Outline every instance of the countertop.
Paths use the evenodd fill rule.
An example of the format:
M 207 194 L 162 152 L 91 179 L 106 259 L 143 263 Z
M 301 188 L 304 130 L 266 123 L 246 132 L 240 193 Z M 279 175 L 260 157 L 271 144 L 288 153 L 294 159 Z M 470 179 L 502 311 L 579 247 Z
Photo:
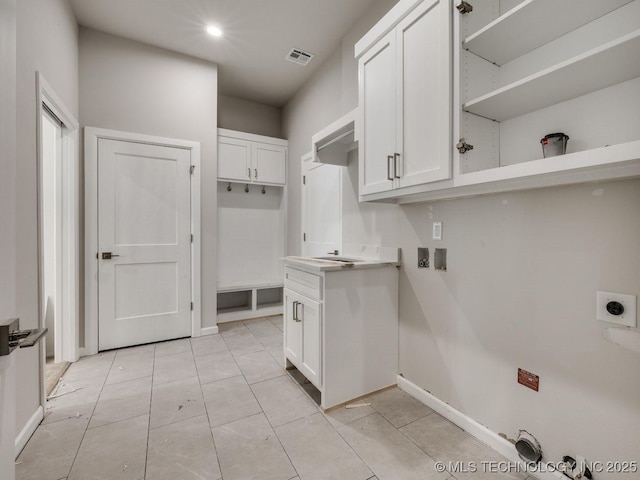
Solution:
M 366 258 L 360 258 L 351 256 L 345 257 L 336 257 L 339 258 L 344 258 L 351 261 L 346 262 L 312 257 L 288 256 L 283 258 L 285 265 L 291 266 L 303 270 L 313 272 L 338 271 L 347 270 L 398 266 L 399 262 L 393 262 L 385 260 Z

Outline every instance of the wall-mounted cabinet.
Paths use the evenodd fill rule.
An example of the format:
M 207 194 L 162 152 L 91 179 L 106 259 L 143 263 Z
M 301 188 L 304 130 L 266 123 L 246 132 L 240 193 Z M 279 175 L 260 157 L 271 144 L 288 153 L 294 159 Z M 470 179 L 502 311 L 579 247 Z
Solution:
M 382 193 L 393 197 L 395 190 L 450 178 L 451 98 L 451 14 L 447 0 L 425 0 L 420 2 L 401 2 L 378 25 L 356 44 L 356 56 L 359 60 L 359 162 L 360 172 L 359 193 L 363 196 Z
M 263 185 L 286 185 L 287 141 L 280 139 L 224 129 L 218 129 L 218 180 L 223 181 L 245 183 L 253 183 Z
M 453 172 L 451 179 L 398 188 L 391 195 L 360 190 L 361 200 L 390 201 L 402 203 L 462 197 L 472 195 L 621 178 L 640 175 L 640 117 L 636 111 L 640 101 L 640 63 L 630 60 L 640 57 L 640 2 L 626 0 L 570 2 L 545 0 L 525 0 L 502 12 L 500 7 L 513 6 L 515 2 L 488 1 L 471 1 L 474 10 L 460 14 L 452 1 L 450 6 L 453 16 L 453 136 L 450 140 Z M 570 137 L 566 155 L 544 158 L 540 141 L 548 133 L 563 132 Z

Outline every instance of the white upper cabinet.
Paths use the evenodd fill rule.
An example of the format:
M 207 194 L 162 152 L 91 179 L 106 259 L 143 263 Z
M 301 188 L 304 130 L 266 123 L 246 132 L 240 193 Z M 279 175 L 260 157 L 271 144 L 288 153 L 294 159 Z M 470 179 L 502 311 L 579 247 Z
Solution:
M 251 182 L 251 165 L 252 146 L 251 142 L 234 138 L 220 136 L 218 140 L 218 179 L 222 180 Z
M 359 150 L 360 174 L 360 196 L 388 191 L 392 197 L 395 189 L 424 184 L 449 178 L 451 174 L 451 25 L 449 5 L 446 0 L 424 0 L 420 2 L 401 2 L 356 45 L 356 54 L 359 58 L 360 145 Z M 406 11 L 396 9 L 408 7 Z
M 284 185 L 286 182 L 286 160 L 287 148 L 279 145 L 266 144 L 258 143 L 254 143 L 253 148 L 253 154 L 254 164 L 253 162 L 254 176 L 253 178 L 255 183 L 274 184 Z
M 395 183 L 392 164 L 396 150 L 396 74 L 395 31 L 392 31 L 365 54 L 359 61 L 359 70 L 360 86 L 359 90 L 362 134 L 359 149 L 360 173 L 360 195 L 392 190 Z
M 218 129 L 218 181 L 224 181 L 246 183 L 254 183 L 262 185 L 286 185 L 286 177 L 287 142 L 286 140 L 223 129 Z
M 419 202 L 500 192 L 640 176 L 640 63 L 634 60 L 640 57 L 640 0 L 525 0 L 521 1 L 467 0 L 465 9 L 459 0 L 401 0 L 356 45 L 355 55 L 359 60 L 361 114 L 356 126 L 360 134 L 360 200 L 369 201 Z M 544 158 L 540 140 L 547 135 L 562 132 L 570 137 L 565 154 Z M 395 92 L 395 115 L 390 118 L 389 91 Z M 393 129 L 397 133 L 390 139 L 387 133 Z

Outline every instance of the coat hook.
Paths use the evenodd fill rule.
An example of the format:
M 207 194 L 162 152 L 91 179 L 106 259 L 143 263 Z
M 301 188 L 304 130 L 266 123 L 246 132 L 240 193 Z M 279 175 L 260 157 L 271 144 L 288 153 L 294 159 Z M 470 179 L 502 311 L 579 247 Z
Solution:
M 229 182 L 227 187 L 227 191 L 230 191 L 228 192 L 232 191 L 232 189 L 231 182 Z
M 266 194 L 266 191 L 265 186 L 263 186 L 261 192 L 262 194 Z
M 249 193 L 249 185 L 247 184 L 246 183 L 245 190 L 244 189 L 245 193 Z

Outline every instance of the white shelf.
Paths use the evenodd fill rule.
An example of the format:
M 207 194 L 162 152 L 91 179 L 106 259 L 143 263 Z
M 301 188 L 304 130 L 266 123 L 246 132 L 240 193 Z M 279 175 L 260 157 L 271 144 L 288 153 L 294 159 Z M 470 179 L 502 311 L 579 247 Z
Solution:
M 602 16 L 631 1 L 630 0 L 554 0 L 526 0 L 483 28 L 465 39 L 462 44 L 463 48 L 497 65 L 502 65 Z
M 282 278 L 277 280 L 265 281 L 248 282 L 222 283 L 218 283 L 217 288 L 218 293 L 243 290 L 259 289 L 270 288 L 283 287 L 284 284 Z
M 358 147 L 355 138 L 355 121 L 357 109 L 355 109 L 345 115 L 312 136 L 313 156 L 313 162 L 344 166 L 348 165 L 348 153 Z
M 460 198 L 478 195 L 512 191 L 525 190 L 598 181 L 603 181 L 640 177 L 640 140 L 604 147 L 553 157 L 459 175 L 452 180 L 429 185 L 427 191 L 415 189 L 400 192 L 394 202 L 401 204 Z M 386 200 L 382 198 L 367 198 L 366 200 Z
M 463 104 L 463 110 L 491 119 L 499 121 L 506 120 L 635 78 L 640 76 L 640 29 L 629 34 L 556 65 Z

